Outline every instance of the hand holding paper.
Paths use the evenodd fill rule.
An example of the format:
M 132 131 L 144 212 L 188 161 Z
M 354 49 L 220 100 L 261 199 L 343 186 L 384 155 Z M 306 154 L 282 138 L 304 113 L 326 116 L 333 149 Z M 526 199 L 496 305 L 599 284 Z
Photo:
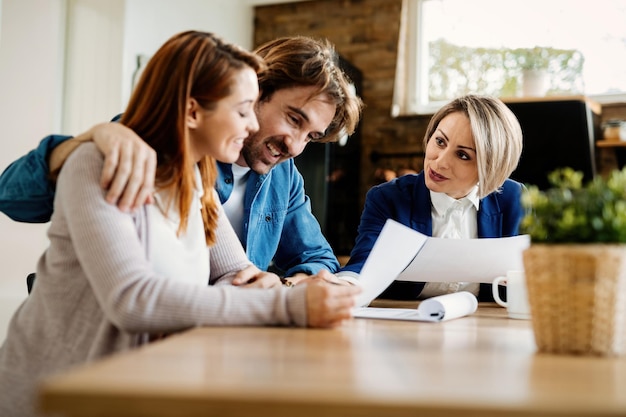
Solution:
M 463 239 L 446 239 L 429 237 L 393 220 L 387 220 L 362 269 L 358 280 L 364 289 L 358 299 L 358 306 L 366 306 L 395 280 L 423 282 L 477 282 L 490 283 L 498 276 L 505 275 L 510 270 L 523 270 L 522 251 L 530 246 L 530 239 L 528 235 L 503 238 Z

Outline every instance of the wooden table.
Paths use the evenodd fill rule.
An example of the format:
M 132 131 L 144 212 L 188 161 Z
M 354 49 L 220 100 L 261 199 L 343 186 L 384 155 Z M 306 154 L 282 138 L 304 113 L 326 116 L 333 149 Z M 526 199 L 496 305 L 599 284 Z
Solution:
M 626 358 L 577 357 L 537 354 L 530 321 L 507 319 L 503 308 L 487 303 L 472 316 L 441 323 L 427 323 L 358 319 L 332 330 L 281 328 L 197 328 L 138 349 L 78 369 L 47 381 L 42 387 L 40 404 L 44 410 L 61 412 L 68 417 L 103 416 L 251 416 L 255 417 L 358 416 L 552 416 L 626 416 Z

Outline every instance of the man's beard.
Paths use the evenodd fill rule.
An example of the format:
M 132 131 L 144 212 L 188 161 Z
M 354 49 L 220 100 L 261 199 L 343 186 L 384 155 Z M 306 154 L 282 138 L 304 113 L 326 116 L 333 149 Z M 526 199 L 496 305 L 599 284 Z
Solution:
M 241 152 L 241 153 L 248 167 L 259 175 L 263 175 L 268 173 L 273 168 L 275 164 L 269 164 L 263 161 L 260 155 L 261 153 L 255 148 L 248 145 L 247 147 L 245 142 Z

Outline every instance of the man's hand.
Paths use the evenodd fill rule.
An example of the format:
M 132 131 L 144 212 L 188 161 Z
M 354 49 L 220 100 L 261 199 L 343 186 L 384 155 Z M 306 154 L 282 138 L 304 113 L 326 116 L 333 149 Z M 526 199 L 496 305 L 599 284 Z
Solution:
M 298 285 L 304 283 L 309 283 L 314 280 L 319 280 L 324 281 L 328 283 L 339 285 L 352 285 L 348 282 L 338 278 L 333 274 L 326 270 L 320 270 L 317 274 L 313 275 L 309 275 L 304 273 L 298 273 L 285 279 L 293 285 Z
M 157 159 L 156 152 L 148 145 L 131 129 L 119 123 L 111 122 L 97 125 L 91 128 L 88 132 L 98 148 L 105 155 L 105 162 L 101 177 L 101 186 L 107 190 L 106 200 L 112 204 L 117 204 L 122 211 L 134 210 L 144 204 L 153 202 L 153 193 Z
M 232 282 L 233 285 L 240 286 L 246 288 L 269 288 L 282 285 L 279 277 L 275 273 L 263 272 L 253 265 L 250 266 L 238 272 Z
M 107 191 L 106 200 L 112 204 L 117 204 L 122 211 L 134 210 L 144 204 L 153 202 L 153 191 L 157 159 L 155 151 L 148 145 L 131 129 L 119 123 L 112 122 L 99 124 L 81 134 L 58 145 L 52 152 L 49 159 L 49 165 L 51 176 L 54 180 L 68 156 L 83 142 L 93 140 L 100 151 L 105 157 L 105 162 L 101 178 L 101 186 Z
M 308 281 L 306 294 L 307 306 L 307 325 L 311 327 L 321 327 L 325 328 L 338 326 L 345 320 L 350 319 L 352 315 L 351 311 L 356 302 L 356 297 L 361 291 L 361 287 L 351 286 L 333 285 L 321 279 Z

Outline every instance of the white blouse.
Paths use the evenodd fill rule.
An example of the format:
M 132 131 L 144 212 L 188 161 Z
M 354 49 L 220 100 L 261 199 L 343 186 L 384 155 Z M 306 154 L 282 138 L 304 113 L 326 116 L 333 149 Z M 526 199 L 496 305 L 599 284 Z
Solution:
M 170 194 L 166 191 L 160 191 L 154 195 L 154 204 L 148 205 L 151 221 L 151 229 L 149 247 L 149 259 L 154 268 L 155 272 L 164 276 L 182 281 L 208 285 L 210 269 L 209 253 L 207 248 L 201 211 L 201 199 L 203 192 L 201 177 L 198 168 L 195 168 L 196 184 L 189 214 L 187 229 L 178 237 L 177 233 L 180 222 L 180 216 L 176 206 L 176 202 L 170 199 Z
M 233 162 L 232 166 L 233 180 L 233 189 L 229 197 L 223 204 L 224 209 L 227 216 L 240 241 L 241 242 L 245 242 L 247 237 L 243 235 L 244 209 L 244 201 L 247 181 L 249 177 L 250 167 L 242 167 Z
M 479 206 L 478 189 L 477 185 L 467 196 L 460 199 L 455 199 L 444 193 L 439 193 L 430 191 L 431 200 L 432 204 L 431 209 L 433 237 L 455 239 L 477 238 L 477 213 Z M 480 283 L 456 282 L 427 282 L 418 298 L 423 299 L 439 295 L 463 291 L 468 291 L 478 296 Z

